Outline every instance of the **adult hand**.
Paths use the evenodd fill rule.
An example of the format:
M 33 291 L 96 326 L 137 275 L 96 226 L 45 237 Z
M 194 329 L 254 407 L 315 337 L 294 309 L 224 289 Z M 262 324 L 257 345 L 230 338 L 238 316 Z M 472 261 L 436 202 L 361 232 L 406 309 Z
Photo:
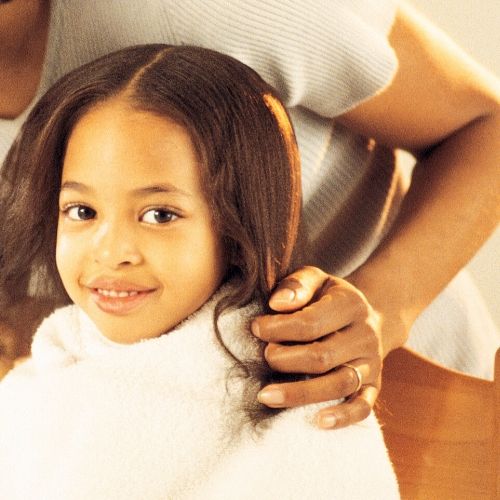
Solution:
M 271 296 L 269 304 L 278 314 L 257 317 L 252 323 L 252 331 L 255 336 L 269 343 L 265 350 L 266 360 L 273 369 L 280 372 L 309 374 L 314 376 L 305 380 L 291 383 L 273 384 L 262 389 L 258 396 L 260 402 L 271 407 L 288 407 L 343 398 L 347 398 L 343 403 L 320 410 L 318 414 L 318 426 L 325 428 L 340 428 L 363 420 L 370 414 L 380 389 L 382 361 L 381 316 L 374 310 L 360 291 L 345 280 L 331 276 L 315 267 L 304 267 L 284 279 Z M 283 342 L 294 342 L 284 346 Z

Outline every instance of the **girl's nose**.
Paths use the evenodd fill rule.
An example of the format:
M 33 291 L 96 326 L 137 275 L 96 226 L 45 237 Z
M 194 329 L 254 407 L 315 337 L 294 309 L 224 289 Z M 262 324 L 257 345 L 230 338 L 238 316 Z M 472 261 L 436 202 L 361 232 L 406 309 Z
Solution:
M 135 236 L 131 229 L 118 224 L 108 223 L 101 224 L 94 235 L 92 244 L 94 261 L 105 267 L 112 269 L 130 265 L 139 265 L 142 261 L 142 256 L 136 242 Z

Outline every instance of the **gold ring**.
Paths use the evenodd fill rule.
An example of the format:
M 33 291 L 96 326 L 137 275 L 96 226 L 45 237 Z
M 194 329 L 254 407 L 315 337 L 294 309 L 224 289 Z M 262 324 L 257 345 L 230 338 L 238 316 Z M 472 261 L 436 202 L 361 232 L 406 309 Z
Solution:
M 353 394 L 358 392 L 360 389 L 362 385 L 362 375 L 360 369 L 353 365 L 348 363 L 344 363 L 339 366 L 346 367 L 351 369 L 355 372 L 357 379 L 357 384 L 356 388 L 353 392 Z

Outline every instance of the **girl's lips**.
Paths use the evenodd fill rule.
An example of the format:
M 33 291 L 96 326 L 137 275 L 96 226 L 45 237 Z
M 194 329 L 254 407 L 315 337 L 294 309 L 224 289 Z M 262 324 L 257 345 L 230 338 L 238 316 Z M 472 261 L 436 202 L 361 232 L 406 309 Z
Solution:
M 126 315 L 143 304 L 148 300 L 155 291 L 154 289 L 146 290 L 130 290 L 118 289 L 96 288 L 90 288 L 91 295 L 92 299 L 99 309 L 106 313 L 117 315 Z

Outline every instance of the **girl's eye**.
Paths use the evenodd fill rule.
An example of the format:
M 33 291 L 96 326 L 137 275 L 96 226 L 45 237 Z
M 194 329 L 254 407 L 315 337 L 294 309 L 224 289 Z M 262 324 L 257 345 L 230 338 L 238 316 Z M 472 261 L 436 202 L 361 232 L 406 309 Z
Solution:
M 66 208 L 64 211 L 67 217 L 72 220 L 77 221 L 82 221 L 89 220 L 95 218 L 96 214 L 95 210 L 87 206 L 83 205 L 77 205 Z
M 140 221 L 150 224 L 163 224 L 171 222 L 177 219 L 178 215 L 169 210 L 165 209 L 156 208 L 146 211 L 141 217 Z

